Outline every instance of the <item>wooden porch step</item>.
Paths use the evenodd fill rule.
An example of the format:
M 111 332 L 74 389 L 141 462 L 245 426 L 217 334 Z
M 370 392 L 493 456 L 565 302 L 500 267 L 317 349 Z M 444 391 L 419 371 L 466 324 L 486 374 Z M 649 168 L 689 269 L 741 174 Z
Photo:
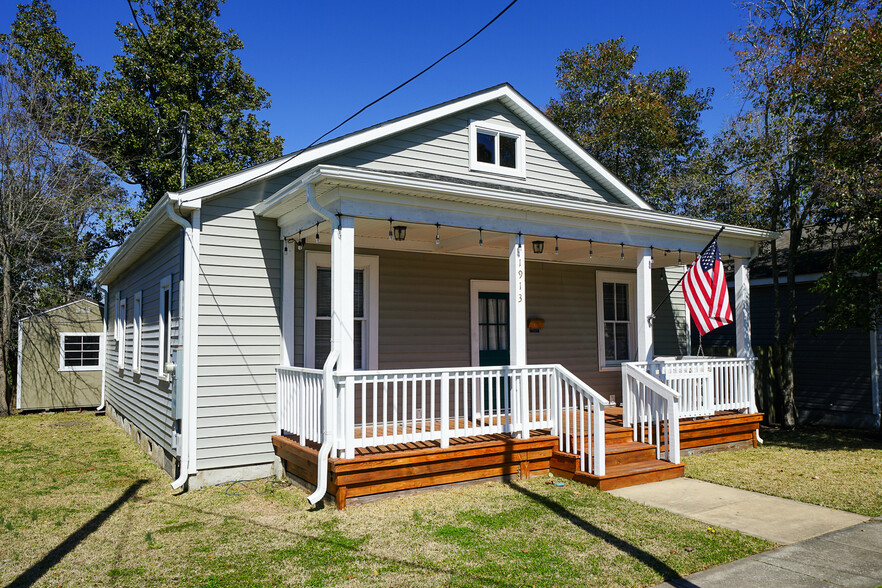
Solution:
M 633 463 L 644 462 L 656 459 L 656 450 L 655 446 L 649 444 L 627 440 L 627 442 L 614 444 L 607 444 L 605 449 L 606 457 L 605 462 L 608 470 L 612 466 Z
M 571 479 L 595 487 L 603 491 L 683 477 L 685 465 L 672 463 L 662 460 L 652 459 L 633 463 L 619 464 L 607 467 L 605 476 L 601 477 L 583 472 L 576 472 Z

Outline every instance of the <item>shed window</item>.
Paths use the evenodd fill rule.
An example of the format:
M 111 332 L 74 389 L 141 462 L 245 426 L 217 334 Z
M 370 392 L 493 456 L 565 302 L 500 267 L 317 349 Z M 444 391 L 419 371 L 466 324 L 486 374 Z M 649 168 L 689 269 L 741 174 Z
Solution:
M 73 371 L 101 369 L 101 333 L 61 333 L 61 363 L 60 370 L 65 371 Z

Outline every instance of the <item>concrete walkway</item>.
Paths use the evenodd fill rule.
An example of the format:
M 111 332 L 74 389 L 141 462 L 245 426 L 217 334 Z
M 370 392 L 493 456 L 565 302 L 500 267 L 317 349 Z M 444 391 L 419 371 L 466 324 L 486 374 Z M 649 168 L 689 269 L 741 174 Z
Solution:
M 786 545 L 865 522 L 869 517 L 790 500 L 686 478 L 680 478 L 609 491 L 611 494 L 674 512 L 706 523 L 728 528 Z
M 662 585 L 676 587 L 697 587 L 743 588 L 775 586 L 837 586 L 874 587 L 882 585 L 882 518 L 878 519 L 704 482 L 682 478 L 616 490 L 609 493 L 671 511 L 706 523 L 729 528 L 781 543 L 782 547 L 709 569 Z

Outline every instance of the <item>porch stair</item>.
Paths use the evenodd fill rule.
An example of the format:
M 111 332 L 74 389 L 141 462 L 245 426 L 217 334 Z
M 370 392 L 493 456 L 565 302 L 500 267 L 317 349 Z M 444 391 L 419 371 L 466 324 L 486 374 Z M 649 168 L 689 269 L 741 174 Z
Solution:
M 549 468 L 553 474 L 606 491 L 619 488 L 682 477 L 684 473 L 684 465 L 656 459 L 656 446 L 632 440 L 632 429 L 624 428 L 615 421 L 620 418 L 620 411 L 613 409 L 612 414 L 607 415 L 605 438 L 605 459 L 606 471 L 604 476 L 598 476 L 581 470 L 578 456 L 557 451 L 553 452 Z

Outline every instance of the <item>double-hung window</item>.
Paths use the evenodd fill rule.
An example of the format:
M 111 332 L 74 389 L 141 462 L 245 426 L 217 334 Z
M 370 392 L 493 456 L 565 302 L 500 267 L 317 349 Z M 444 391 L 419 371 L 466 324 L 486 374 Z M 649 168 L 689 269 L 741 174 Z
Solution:
M 524 131 L 515 127 L 503 126 L 498 124 L 479 121 L 475 121 L 470 124 L 469 130 L 470 142 L 470 170 L 525 177 L 525 150 L 526 136 Z
M 142 291 L 138 291 L 134 294 L 133 305 L 133 333 L 132 356 L 132 371 L 139 374 L 141 370 L 141 352 L 142 342 L 141 338 L 142 332 Z
M 636 277 L 625 274 L 606 272 L 597 272 L 597 283 L 598 343 L 600 368 L 617 368 L 623 363 L 635 359 L 635 348 L 634 295 L 636 288 Z
M 158 340 L 158 374 L 160 378 L 168 378 L 168 374 L 166 373 L 165 366 L 171 359 L 171 315 L 172 297 L 171 283 L 172 277 L 170 275 L 163 278 L 160 283 L 159 293 Z
M 331 278 L 330 255 L 322 252 L 308 252 L 306 263 L 305 312 L 305 337 L 304 366 L 311 368 L 321 369 L 331 350 Z M 377 364 L 378 314 L 378 258 L 371 256 L 355 256 L 355 268 L 353 279 L 354 318 L 352 332 L 354 343 L 354 369 L 376 369 Z
M 103 337 L 102 333 L 81 333 L 61 332 L 60 337 L 61 352 L 59 371 L 89 371 L 101 369 L 101 342 Z

